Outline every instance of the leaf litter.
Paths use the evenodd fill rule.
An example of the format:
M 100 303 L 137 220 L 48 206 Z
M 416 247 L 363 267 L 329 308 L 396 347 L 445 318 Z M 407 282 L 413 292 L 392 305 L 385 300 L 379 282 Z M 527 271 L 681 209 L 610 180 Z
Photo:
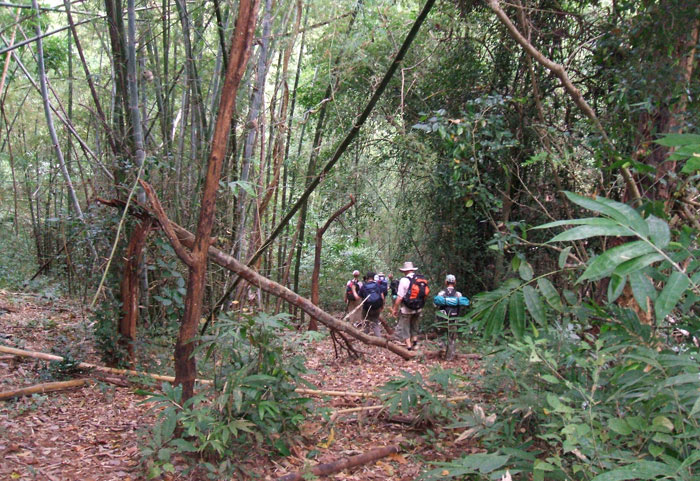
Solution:
M 156 420 L 142 396 L 135 394 L 136 386 L 123 387 L 97 382 L 76 390 L 50 393 L 0 402 L 0 479 L 25 480 L 135 481 L 145 479 L 145 471 L 139 455 L 139 431 L 151 425 Z M 479 450 L 477 446 L 453 442 L 461 433 L 451 433 L 438 441 L 408 424 L 388 422 L 388 416 L 380 410 L 341 415 L 330 424 L 327 417 L 339 408 L 367 406 L 378 402 L 371 398 L 328 396 L 314 400 L 317 412 L 325 409 L 326 415 L 310 416 L 302 426 L 288 457 L 280 457 L 261 451 L 258 455 L 241 460 L 242 472 L 250 473 L 258 479 L 271 480 L 293 471 L 303 471 L 318 463 L 326 463 L 388 445 L 400 445 L 401 451 L 375 462 L 338 473 L 324 479 L 356 481 L 367 480 L 385 480 L 406 481 L 416 479 L 428 461 L 443 461 Z M 336 359 L 330 337 L 309 344 L 305 352 L 309 373 L 306 379 L 319 389 L 349 392 L 373 392 L 392 378 L 401 376 L 403 371 L 428 377 L 430 371 L 438 365 L 462 374 L 479 373 L 478 361 L 461 358 L 451 361 L 429 359 L 405 361 L 384 349 L 355 342 L 363 357 L 353 360 L 343 353 Z M 0 310 L 0 343 L 28 350 L 50 352 L 59 338 L 73 346 L 79 346 L 85 361 L 101 364 L 93 345 L 85 317 L 79 305 L 62 300 L 46 300 L 33 295 L 0 290 L 0 306 L 10 306 L 11 310 Z M 16 389 L 45 381 L 39 378 L 46 361 L 0 356 L 0 390 Z M 188 481 L 201 478 L 203 472 L 183 474 L 184 462 L 174 458 L 175 474 L 168 473 L 159 479 Z

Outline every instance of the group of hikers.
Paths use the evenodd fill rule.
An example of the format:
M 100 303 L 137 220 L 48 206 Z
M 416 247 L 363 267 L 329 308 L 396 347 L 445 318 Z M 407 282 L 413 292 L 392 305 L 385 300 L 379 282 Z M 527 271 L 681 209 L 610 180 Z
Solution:
M 390 272 L 387 277 L 381 272 L 367 272 L 362 280 L 358 270 L 353 271 L 353 278 L 346 283 L 346 311 L 352 324 L 364 323 L 364 333 L 372 333 L 376 336 L 381 336 L 380 324 L 383 324 L 389 335 L 390 329 L 381 316 L 387 297 L 391 291 L 391 316 L 399 319 L 392 338 L 405 344 L 409 350 L 414 349 L 418 341 L 419 325 L 424 305 L 430 291 L 427 280 L 411 262 L 407 260 L 399 270 L 404 275 L 397 281 Z M 447 274 L 444 287 L 432 300 L 445 319 L 449 319 L 460 316 L 460 307 L 469 305 L 469 299 L 456 290 L 456 279 L 454 275 Z M 454 353 L 454 329 L 448 335 L 447 357 Z

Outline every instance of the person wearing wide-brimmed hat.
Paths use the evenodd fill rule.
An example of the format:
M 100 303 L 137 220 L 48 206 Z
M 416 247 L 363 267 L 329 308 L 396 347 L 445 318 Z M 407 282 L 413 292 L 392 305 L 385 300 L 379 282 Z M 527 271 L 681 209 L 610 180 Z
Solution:
M 414 309 L 408 307 L 403 301 L 408 295 L 412 280 L 416 275 L 417 268 L 411 262 L 407 260 L 399 270 L 405 275 L 399 282 L 397 293 L 397 297 L 393 305 L 391 313 L 394 318 L 399 314 L 396 335 L 397 339 L 404 342 L 410 350 L 418 340 L 418 328 L 422 311 L 422 308 Z

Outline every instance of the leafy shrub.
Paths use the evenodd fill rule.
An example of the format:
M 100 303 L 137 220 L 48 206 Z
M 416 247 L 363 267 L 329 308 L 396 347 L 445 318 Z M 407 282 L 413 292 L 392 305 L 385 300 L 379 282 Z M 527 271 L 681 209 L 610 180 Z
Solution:
M 685 227 L 673 233 L 665 221 L 650 214 L 645 218 L 630 206 L 600 197 L 593 199 L 566 193 L 575 204 L 597 212 L 601 216 L 550 223 L 540 228 L 576 225 L 553 238 L 550 242 L 580 240 L 600 236 L 624 237 L 627 241 L 598 255 L 584 265 L 579 284 L 609 278 L 606 306 L 580 302 L 574 292 L 563 290 L 565 304 L 551 282 L 542 282 L 549 274 L 536 277 L 529 266 L 513 262 L 521 279 L 509 279 L 499 289 L 476 296 L 472 320 L 486 328 L 488 336 L 502 334 L 507 320 L 517 339 L 493 357 L 493 364 L 486 369 L 493 374 L 482 386 L 496 394 L 509 392 L 508 398 L 497 402 L 498 419 L 493 423 L 476 423 L 463 414 L 455 427 L 469 427 L 468 435 L 479 438 L 488 452 L 441 464 L 425 474 L 425 480 L 464 477 L 471 479 L 495 479 L 508 469 L 515 479 L 561 479 L 603 481 L 642 479 L 696 480 L 700 471 L 700 366 L 696 344 L 674 344 L 673 329 L 683 326 L 688 333 L 698 332 L 697 302 L 700 265 L 695 232 Z M 615 304 L 627 285 L 634 299 L 631 309 Z M 586 332 L 592 319 L 600 330 Z M 560 258 L 561 269 L 569 253 L 564 249 Z
M 100 354 L 102 361 L 109 365 L 116 366 L 123 366 L 127 358 L 127 353 L 121 341 L 121 336 L 118 331 L 118 323 L 121 316 L 121 310 L 119 304 L 113 300 L 106 300 L 99 304 L 93 314 L 91 315 L 90 320 L 94 327 L 93 333 L 96 346 Z
M 603 329 L 598 338 L 581 338 L 564 329 L 546 329 L 537 337 L 526 336 L 508 346 L 486 370 L 497 374 L 488 382 L 495 391 L 508 392 L 510 396 L 497 405 L 501 416 L 494 424 L 481 426 L 473 435 L 480 438 L 483 446 L 489 451 L 488 456 L 470 456 L 445 464 L 427 473 L 426 479 L 444 479 L 444 470 L 452 477 L 470 474 L 481 480 L 501 475 L 506 467 L 519 479 L 593 479 L 597 481 L 633 479 L 696 479 L 700 468 L 700 402 L 697 394 L 700 387 L 700 369 L 696 349 L 678 353 L 668 349 L 658 350 L 658 341 L 648 326 L 641 325 L 632 310 L 616 308 L 610 311 L 610 324 Z
M 448 396 L 453 392 L 454 382 L 463 378 L 451 370 L 438 368 L 431 371 L 427 382 L 420 373 L 410 373 L 402 370 L 402 377 L 391 379 L 381 387 L 378 392 L 379 397 L 391 413 L 399 412 L 405 415 L 411 413 L 416 415 L 413 424 L 427 426 L 450 419 L 454 410 L 454 404 L 450 403 Z
M 304 419 L 310 406 L 310 400 L 295 393 L 296 386 L 305 370 L 302 358 L 290 354 L 292 346 L 284 343 L 284 332 L 287 328 L 283 316 L 271 316 L 260 314 L 255 317 L 244 317 L 240 322 L 220 317 L 215 333 L 202 339 L 198 351 L 215 360 L 212 374 L 217 381 L 210 391 L 203 391 L 182 404 L 182 388 L 165 385 L 162 394 L 153 394 L 149 399 L 159 411 L 159 420 L 142 450 L 150 465 L 149 476 L 153 477 L 174 469 L 171 458 L 174 453 L 197 455 L 213 477 L 231 474 L 236 468 L 235 459 L 266 444 L 283 455 L 288 455 L 287 441 Z

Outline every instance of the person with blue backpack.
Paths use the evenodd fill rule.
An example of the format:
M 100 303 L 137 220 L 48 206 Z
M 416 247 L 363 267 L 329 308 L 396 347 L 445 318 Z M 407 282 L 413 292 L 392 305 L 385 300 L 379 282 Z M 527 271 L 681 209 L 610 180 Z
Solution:
M 441 314 L 438 319 L 439 323 L 447 322 L 447 343 L 445 347 L 445 359 L 450 360 L 455 356 L 456 325 L 455 318 L 458 318 L 462 307 L 469 306 L 469 299 L 460 292 L 456 290 L 456 277 L 451 274 L 447 274 L 445 281 L 445 287 L 433 298 L 433 302 Z
M 369 333 L 371 328 L 374 335 L 380 338 L 381 332 L 379 325 L 380 321 L 379 317 L 384 306 L 385 293 L 381 285 L 375 280 L 375 272 L 368 272 L 365 277 L 359 292 L 360 296 L 363 301 L 362 311 L 365 322 L 364 327 L 364 332 Z

